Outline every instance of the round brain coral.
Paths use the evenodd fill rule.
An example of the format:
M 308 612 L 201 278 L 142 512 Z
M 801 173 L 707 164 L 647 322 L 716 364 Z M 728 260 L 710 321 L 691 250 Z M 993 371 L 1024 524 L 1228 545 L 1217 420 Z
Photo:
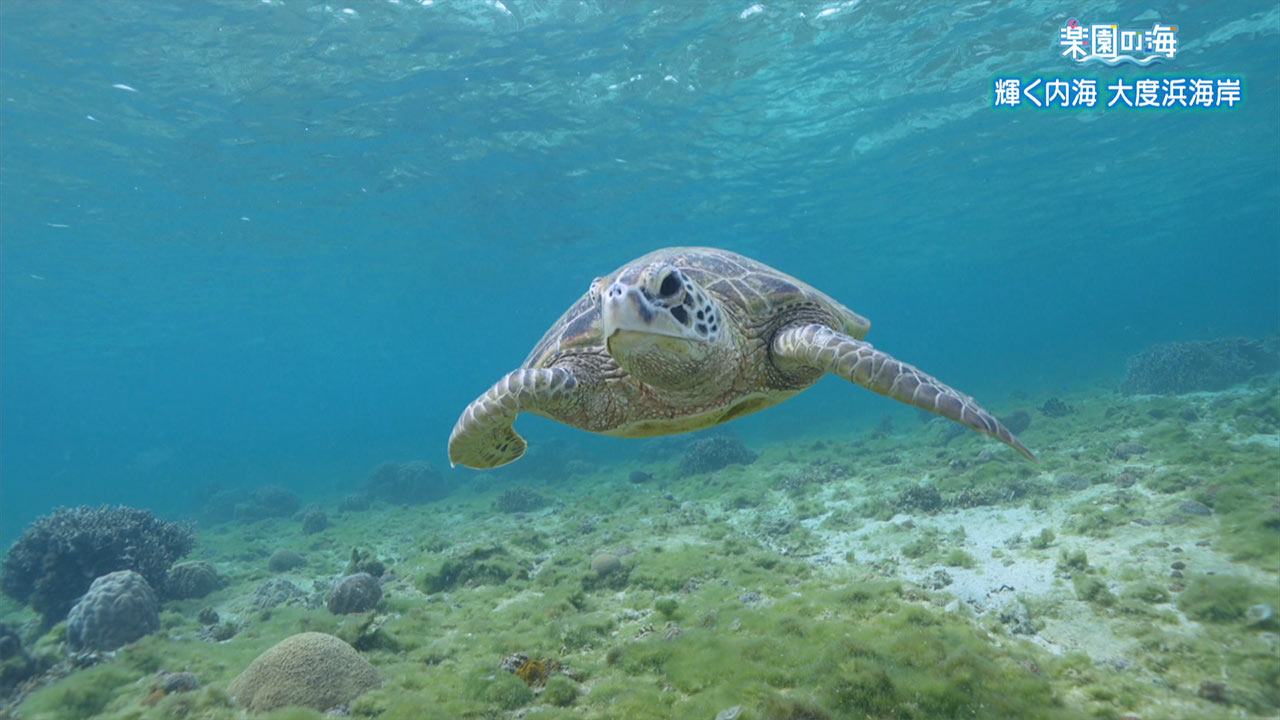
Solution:
M 169 570 L 166 588 L 169 596 L 176 599 L 201 598 L 222 587 L 222 581 L 211 564 L 204 561 L 189 561 L 173 565 Z
M 159 606 L 155 593 L 142 575 L 131 570 L 122 570 L 107 574 L 94 580 L 89 590 L 68 614 L 67 640 L 72 649 L 112 651 L 160 629 Z
M 288 637 L 265 651 L 229 685 L 229 692 L 242 705 L 254 712 L 267 712 L 290 706 L 308 707 L 323 712 L 344 705 L 366 691 L 380 687 L 382 681 L 375 668 L 346 643 L 334 636 L 315 632 L 305 632 Z

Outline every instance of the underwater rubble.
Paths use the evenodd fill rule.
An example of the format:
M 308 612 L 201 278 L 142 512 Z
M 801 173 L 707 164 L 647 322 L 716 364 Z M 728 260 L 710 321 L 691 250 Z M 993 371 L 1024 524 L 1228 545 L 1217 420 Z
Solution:
M 553 480 L 507 472 L 467 486 L 424 463 L 390 463 L 333 495 L 301 498 L 282 488 L 226 494 L 232 505 L 194 532 L 133 509 L 65 509 L 39 521 L 9 551 L 0 616 L 0 711 L 35 720 L 350 716 L 360 718 L 710 718 L 774 720 L 844 718 L 1245 718 L 1280 714 L 1280 386 L 1273 374 L 1210 392 L 1138 393 L 1101 387 L 1011 397 L 1003 408 L 1043 460 L 1038 466 L 971 433 L 954 435 L 946 422 L 878 423 L 858 436 L 816 436 L 751 447 L 724 433 L 660 443 L 637 459 Z M 101 561 L 111 542 L 89 548 L 57 539 L 103 532 L 102 513 L 129 519 L 115 530 L 135 534 L 156 554 Z M 95 574 L 35 605 L 40 553 Z M 99 618 L 106 592 L 134 593 L 132 625 Z M 127 628 L 131 631 L 86 643 L 86 629 Z

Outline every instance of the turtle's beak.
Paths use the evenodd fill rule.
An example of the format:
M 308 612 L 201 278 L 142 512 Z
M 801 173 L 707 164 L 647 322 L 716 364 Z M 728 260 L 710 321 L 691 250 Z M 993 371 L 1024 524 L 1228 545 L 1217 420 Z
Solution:
M 602 294 L 602 328 L 606 340 L 613 337 L 619 330 L 631 330 L 644 333 L 654 333 L 653 322 L 657 312 L 638 289 L 615 281 L 608 286 Z
M 690 342 L 698 338 L 689 338 L 687 329 L 677 323 L 666 309 L 652 302 L 642 290 L 623 282 L 616 281 L 607 286 L 601 296 L 602 330 L 607 349 L 616 358 L 621 354 L 648 353 L 660 346 L 669 352 L 686 353 Z

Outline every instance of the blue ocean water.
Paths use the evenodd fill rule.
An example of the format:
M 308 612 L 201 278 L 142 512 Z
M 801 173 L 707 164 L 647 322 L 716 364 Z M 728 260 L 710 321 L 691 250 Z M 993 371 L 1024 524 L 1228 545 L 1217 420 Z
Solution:
M 712 245 L 737 250 L 805 279 L 874 321 L 869 341 L 984 399 L 1120 375 L 1125 357 L 1154 342 L 1277 332 L 1280 220 L 1277 9 L 1274 3 L 836 3 L 362 2 L 268 2 L 6 2 L 3 6 L 2 383 L 0 540 L 10 543 L 28 520 L 58 504 L 121 502 L 181 512 L 197 486 L 278 483 L 306 492 L 338 489 L 385 457 L 445 461 L 445 439 L 459 410 L 522 356 L 594 277 L 661 245 Z M 994 109 L 994 77 L 1164 77 L 1242 77 L 1244 101 L 1231 109 Z M 1177 24 L 1181 52 L 1155 69 L 1076 67 L 1059 55 L 1056 34 L 1069 16 Z M 787 437 L 823 423 L 853 427 L 895 410 L 893 403 L 829 380 L 787 405 L 737 424 L 743 437 Z M 521 424 L 534 442 L 565 437 L 589 454 L 629 453 L 628 442 L 583 436 L 535 419 Z

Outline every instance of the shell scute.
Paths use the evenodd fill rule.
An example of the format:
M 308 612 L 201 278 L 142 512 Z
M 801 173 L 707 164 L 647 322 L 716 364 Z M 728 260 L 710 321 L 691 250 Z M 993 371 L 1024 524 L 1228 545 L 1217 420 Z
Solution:
M 764 325 L 771 314 L 801 303 L 820 306 L 843 322 L 843 331 L 859 339 L 867 333 L 869 321 L 828 296 L 803 282 L 771 267 L 732 252 L 713 248 L 678 247 L 659 250 L 628 263 L 609 274 L 593 282 L 592 289 L 606 286 L 622 274 L 655 262 L 669 262 L 729 307 L 731 315 L 752 319 L 753 324 Z M 528 356 L 522 367 L 545 367 L 566 351 L 581 348 L 598 348 L 604 345 L 597 292 L 590 290 L 580 297 L 547 332 Z

